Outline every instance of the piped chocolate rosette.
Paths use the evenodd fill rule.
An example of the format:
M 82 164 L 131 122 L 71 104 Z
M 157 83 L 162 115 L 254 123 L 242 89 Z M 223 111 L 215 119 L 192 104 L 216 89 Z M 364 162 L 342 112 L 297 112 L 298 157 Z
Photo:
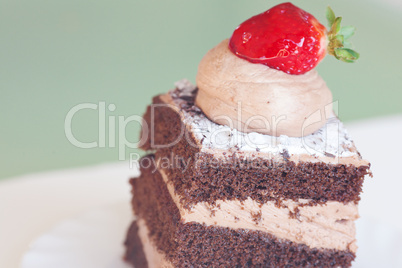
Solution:
M 230 39 L 223 41 L 207 53 L 200 63 L 196 80 L 199 91 L 195 102 L 211 120 L 219 124 L 225 125 L 246 133 L 255 132 L 276 136 L 284 135 L 292 137 L 300 137 L 312 134 L 323 126 L 332 115 L 332 95 L 325 82 L 314 69 L 328 52 L 344 62 L 354 62 L 360 56 L 357 52 L 345 47 L 354 31 L 350 26 L 340 27 L 341 17 L 336 18 L 331 8 L 328 8 L 327 15 L 330 26 L 329 31 L 312 15 L 290 3 L 283 3 L 247 20 L 237 27 Z

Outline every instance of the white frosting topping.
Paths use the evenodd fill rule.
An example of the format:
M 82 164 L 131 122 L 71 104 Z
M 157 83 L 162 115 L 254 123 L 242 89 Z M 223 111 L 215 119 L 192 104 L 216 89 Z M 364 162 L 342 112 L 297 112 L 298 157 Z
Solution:
M 227 150 L 233 148 L 238 148 L 240 151 L 270 153 L 275 154 L 284 153 L 286 149 L 289 155 L 295 155 L 306 154 L 321 157 L 331 155 L 339 157 L 350 157 L 358 155 L 355 151 L 348 150 L 354 145 L 352 141 L 349 137 L 347 132 L 340 121 L 335 117 L 330 118 L 326 125 L 313 134 L 300 138 L 290 137 L 283 135 L 276 137 L 264 134 L 254 132 L 248 133 L 244 133 L 223 125 L 219 125 L 211 121 L 203 115 L 196 115 L 193 117 L 186 117 L 186 123 L 192 126 L 193 132 L 198 139 L 202 141 L 203 148 L 212 150 L 217 149 Z

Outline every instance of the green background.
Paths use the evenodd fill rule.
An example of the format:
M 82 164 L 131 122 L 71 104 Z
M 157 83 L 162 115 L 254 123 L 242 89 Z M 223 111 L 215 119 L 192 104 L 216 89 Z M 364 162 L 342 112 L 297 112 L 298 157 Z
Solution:
M 118 148 L 111 148 L 107 142 L 105 148 L 82 149 L 74 146 L 67 140 L 64 130 L 64 120 L 69 110 L 77 104 L 105 102 L 117 106 L 113 112 L 107 110 L 106 117 L 111 117 L 141 115 L 154 95 L 171 89 L 175 81 L 186 78 L 194 82 L 198 63 L 204 54 L 223 39 L 229 37 L 237 25 L 251 16 L 264 11 L 281 1 L 189 0 L 154 1 L 150 0 L 132 1 L 71 0 L 63 1 L 28 0 L 22 1 L 0 0 L 0 164 L 0 178 L 38 171 L 85 165 L 110 161 L 118 161 Z M 325 23 L 325 8 L 329 3 L 338 15 L 344 16 L 343 25 L 354 24 L 358 30 L 353 40 L 355 47 L 361 54 L 361 58 L 357 64 L 345 64 L 328 57 L 317 67 L 333 92 L 334 99 L 339 101 L 339 116 L 347 121 L 402 112 L 400 101 L 402 97 L 401 61 L 402 23 L 401 12 L 377 0 L 340 0 L 334 1 L 313 0 L 292 2 L 313 14 Z M 86 110 L 79 113 L 73 119 L 72 130 L 77 139 L 89 142 L 98 140 L 98 111 Z M 138 124 L 130 123 L 126 129 L 125 136 L 132 141 L 138 140 Z M 129 149 L 127 154 L 136 150 Z

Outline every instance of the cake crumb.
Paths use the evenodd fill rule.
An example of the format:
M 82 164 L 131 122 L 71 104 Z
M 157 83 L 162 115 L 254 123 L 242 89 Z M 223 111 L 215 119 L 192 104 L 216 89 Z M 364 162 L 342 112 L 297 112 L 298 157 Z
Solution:
M 252 217 L 254 222 L 257 224 L 261 221 L 262 217 L 262 212 L 260 209 L 260 211 L 256 213 L 250 212 L 250 213 Z
M 289 210 L 289 218 L 292 219 L 298 219 L 296 220 L 300 221 L 300 211 L 298 207 L 297 206 L 294 210 L 294 211 Z

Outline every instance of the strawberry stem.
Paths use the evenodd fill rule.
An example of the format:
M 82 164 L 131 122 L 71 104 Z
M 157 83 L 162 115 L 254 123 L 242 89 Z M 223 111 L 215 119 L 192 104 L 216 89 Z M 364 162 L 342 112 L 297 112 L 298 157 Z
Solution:
M 329 29 L 330 29 L 327 35 L 329 40 L 327 49 L 329 54 L 334 56 L 338 59 L 345 62 L 352 63 L 356 61 L 360 57 L 359 53 L 355 51 L 350 48 L 351 44 L 349 38 L 354 35 L 355 31 L 355 27 L 351 26 L 345 26 L 341 27 L 342 17 L 336 17 L 334 12 L 329 5 L 327 9 L 326 16 L 328 21 Z

